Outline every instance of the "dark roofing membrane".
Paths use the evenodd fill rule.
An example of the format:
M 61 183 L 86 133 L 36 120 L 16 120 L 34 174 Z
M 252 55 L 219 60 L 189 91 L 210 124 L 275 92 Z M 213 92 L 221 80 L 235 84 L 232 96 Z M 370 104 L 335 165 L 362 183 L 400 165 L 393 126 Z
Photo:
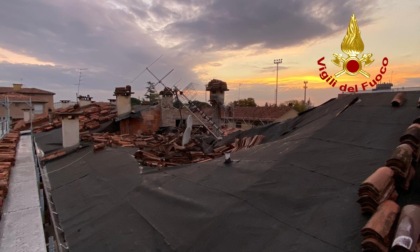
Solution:
M 225 165 L 222 159 L 158 172 L 146 172 L 131 155 L 135 149 L 109 148 L 93 154 L 91 146 L 63 158 L 47 163 L 54 202 L 71 251 L 304 251 L 359 251 L 361 242 L 360 231 L 370 217 L 361 215 L 360 206 L 356 203 L 359 184 L 378 168 L 383 165 L 399 142 L 399 138 L 419 113 L 416 107 L 420 92 L 406 93 L 407 102 L 403 107 L 393 108 L 390 103 L 395 93 L 383 93 L 364 95 L 352 95 L 333 100 L 282 124 L 273 124 L 238 134 L 266 134 L 265 143 L 254 148 L 233 153 L 232 158 L 240 161 Z M 411 191 L 400 196 L 400 204 L 420 203 L 419 186 L 417 181 Z M 419 171 L 414 178 L 419 182 Z M 358 97 L 361 101 L 354 103 Z

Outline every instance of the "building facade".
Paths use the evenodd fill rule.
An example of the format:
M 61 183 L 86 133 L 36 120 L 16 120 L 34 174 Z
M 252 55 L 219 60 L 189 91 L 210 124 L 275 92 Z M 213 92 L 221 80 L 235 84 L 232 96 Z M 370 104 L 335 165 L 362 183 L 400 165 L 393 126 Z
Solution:
M 0 87 L 0 101 L 2 106 L 0 106 L 0 117 L 5 117 L 9 116 L 15 120 L 24 118 L 24 110 L 30 109 L 30 104 L 32 104 L 33 113 L 36 115 L 47 115 L 49 111 L 54 110 L 54 106 L 53 97 L 55 93 L 40 89 L 36 88 L 27 88 L 23 87 L 23 84 L 13 84 L 13 87 Z

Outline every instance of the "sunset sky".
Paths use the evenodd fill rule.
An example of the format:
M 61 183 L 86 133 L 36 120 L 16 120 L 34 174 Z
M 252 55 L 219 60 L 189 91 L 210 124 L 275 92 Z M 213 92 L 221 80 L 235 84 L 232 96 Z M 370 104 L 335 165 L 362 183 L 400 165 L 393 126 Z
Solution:
M 275 59 L 283 59 L 283 63 L 279 65 L 279 102 L 294 99 L 303 99 L 303 81 L 308 81 L 307 95 L 316 106 L 340 92 L 319 79 L 317 60 L 324 56 L 329 75 L 337 72 L 341 69 L 331 63 L 333 53 L 343 53 L 340 48 L 350 17 L 354 13 L 357 19 L 365 47 L 363 53 L 372 53 L 375 61 L 363 69 L 372 75 L 370 79 L 358 75 L 353 77 L 344 75 L 338 78 L 339 83 L 357 84 L 371 80 L 379 71 L 383 57 L 387 57 L 390 61 L 382 81 L 392 81 L 395 87 L 420 87 L 420 1 L 406 0 L 377 1 L 275 0 L 113 0 L 106 1 L 92 0 L 5 0 L 0 3 L 0 85 L 8 86 L 14 83 L 22 83 L 27 87 L 35 87 L 56 92 L 55 101 L 62 99 L 75 99 L 79 77 L 79 69 L 83 69 L 80 94 L 93 96 L 96 101 L 112 98 L 114 87 L 131 84 L 136 97 L 143 98 L 147 81 L 156 81 L 144 68 L 159 58 L 150 68 L 158 77 L 162 77 L 172 69 L 175 71 L 162 81 L 171 88 L 175 83 L 182 89 L 190 83 L 196 83 L 195 99 L 204 100 L 204 85 L 214 78 L 226 81 L 230 90 L 226 95 L 227 102 L 240 98 L 254 97 L 259 105 L 274 103 L 275 95 L 276 71 Z

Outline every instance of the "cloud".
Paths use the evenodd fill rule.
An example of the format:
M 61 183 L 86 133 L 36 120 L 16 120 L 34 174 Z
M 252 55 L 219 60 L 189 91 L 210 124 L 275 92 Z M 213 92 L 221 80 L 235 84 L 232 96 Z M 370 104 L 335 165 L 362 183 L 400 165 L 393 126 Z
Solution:
M 219 61 L 211 53 L 223 49 L 238 50 L 248 46 L 257 44 L 266 48 L 277 48 L 294 45 L 332 34 L 347 25 L 348 18 L 354 11 L 359 16 L 359 23 L 370 21 L 361 17 L 370 10 L 369 6 L 374 6 L 374 2 L 353 1 L 351 5 L 346 1 L 263 0 L 259 1 L 243 0 L 155 0 L 151 1 L 131 0 L 110 0 L 106 1 L 94 0 L 38 0 L 34 1 L 15 0 L 2 2 L 0 10 L 0 48 L 37 59 L 43 62 L 52 62 L 55 66 L 46 66 L 0 63 L 1 83 L 6 84 L 23 79 L 24 84 L 46 89 L 57 93 L 57 97 L 73 96 L 78 77 L 78 68 L 89 68 L 83 72 L 84 81 L 82 88 L 93 96 L 97 93 L 106 98 L 108 92 L 111 96 L 114 87 L 125 85 L 131 81 L 152 62 L 161 55 L 164 56 L 150 68 L 159 79 L 174 67 L 174 72 L 163 81 L 170 87 L 181 78 L 180 86 L 199 81 L 199 77 L 193 70 L 199 63 L 212 62 L 215 67 Z M 149 73 L 145 72 L 132 84 L 136 95 L 143 95 L 146 81 L 156 81 Z
M 351 5 L 345 1 L 331 1 L 321 0 L 315 1 L 293 0 L 281 1 L 271 0 L 251 1 L 235 0 L 225 1 L 221 0 L 207 1 L 202 0 L 201 4 L 205 7 L 202 14 L 198 17 L 174 22 L 166 27 L 165 31 L 173 36 L 182 38 L 184 42 L 180 46 L 201 51 L 227 49 L 240 49 L 252 45 L 258 44 L 266 48 L 278 48 L 301 44 L 313 39 L 328 36 L 345 28 L 352 13 L 356 13 L 362 23 L 370 21 L 363 18 L 365 13 L 368 13 L 375 4 L 374 2 L 367 2 L 355 1 Z
M 210 62 L 209 65 L 213 67 L 217 67 L 222 66 L 222 63 L 216 62 Z
M 65 86 L 74 84 L 78 77 L 77 68 L 89 68 L 84 73 L 85 78 L 90 78 L 92 89 L 100 90 L 104 88 L 112 89 L 111 86 L 124 85 L 132 80 L 160 55 L 164 55 L 161 60 L 154 65 L 152 69 L 159 78 L 170 69 L 175 68 L 174 74 L 166 79 L 170 84 L 174 79 L 182 78 L 186 81 L 197 80 L 195 76 L 184 59 L 157 44 L 153 37 L 137 24 L 138 18 L 121 5 L 109 4 L 103 1 L 86 1 L 76 0 L 72 1 L 56 0 L 24 1 L 18 0 L 2 2 L 0 10 L 0 47 L 18 53 L 56 64 L 56 67 L 46 67 L 2 64 L 11 71 L 1 77 L 9 76 L 8 81 L 19 79 L 24 75 L 24 82 L 46 88 L 46 83 L 60 83 Z M 147 80 L 156 81 L 147 71 L 134 84 L 136 89 L 143 89 Z M 68 71 L 72 72 L 72 78 L 68 78 Z

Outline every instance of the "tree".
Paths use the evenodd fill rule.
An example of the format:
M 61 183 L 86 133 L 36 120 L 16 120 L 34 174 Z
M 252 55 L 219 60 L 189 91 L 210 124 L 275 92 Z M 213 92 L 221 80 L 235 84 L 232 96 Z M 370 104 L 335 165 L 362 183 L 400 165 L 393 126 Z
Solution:
M 256 105 L 254 98 L 248 98 L 244 99 L 240 99 L 236 101 L 233 102 L 233 105 L 239 107 L 257 107 L 257 103 Z
M 134 105 L 140 105 L 141 103 L 142 102 L 138 99 L 133 97 L 131 97 L 131 103 L 132 107 Z
M 150 81 L 147 82 L 148 86 L 146 87 L 147 91 L 145 95 L 143 96 L 146 98 L 142 100 L 145 101 L 152 105 L 157 104 L 159 100 L 159 95 L 156 91 L 155 86 L 156 84 Z
M 305 102 L 303 100 L 297 101 L 299 100 L 291 100 L 283 103 L 283 105 L 291 107 L 295 109 L 299 113 L 304 111 L 308 109 L 313 107 L 309 99 L 305 105 Z

